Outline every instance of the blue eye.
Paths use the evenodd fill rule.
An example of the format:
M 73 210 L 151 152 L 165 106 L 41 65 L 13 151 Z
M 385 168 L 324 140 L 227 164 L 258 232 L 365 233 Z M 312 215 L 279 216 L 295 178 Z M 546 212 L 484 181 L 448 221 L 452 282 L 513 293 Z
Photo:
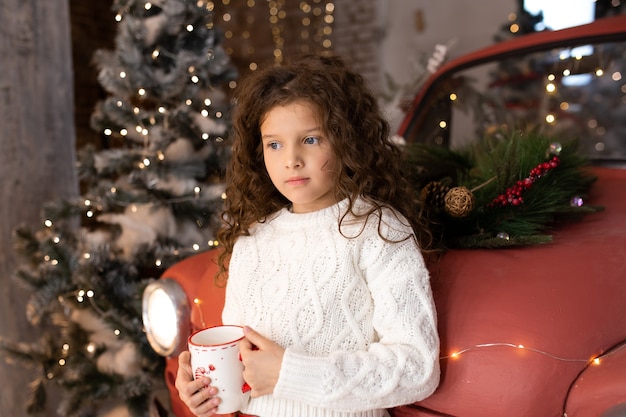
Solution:
M 280 143 L 276 142 L 271 142 L 267 144 L 267 147 L 274 150 L 279 149 L 281 147 Z
M 312 145 L 320 143 L 319 142 L 319 138 L 313 136 L 309 136 L 304 139 L 304 143 Z

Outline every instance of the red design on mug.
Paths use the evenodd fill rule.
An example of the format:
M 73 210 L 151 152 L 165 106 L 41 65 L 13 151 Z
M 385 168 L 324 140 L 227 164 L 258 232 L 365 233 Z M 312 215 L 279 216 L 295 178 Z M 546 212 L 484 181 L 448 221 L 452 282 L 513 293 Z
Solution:
M 203 367 L 197 367 L 195 371 L 195 378 L 197 379 L 201 377 L 204 377 L 209 372 Z

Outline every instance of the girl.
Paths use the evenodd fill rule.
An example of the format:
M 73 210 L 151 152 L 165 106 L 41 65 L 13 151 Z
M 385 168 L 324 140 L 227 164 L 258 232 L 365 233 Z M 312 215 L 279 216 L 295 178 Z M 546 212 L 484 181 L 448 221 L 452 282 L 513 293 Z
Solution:
M 235 101 L 233 154 L 228 169 L 220 267 L 222 275 L 228 270 L 223 323 L 244 325 L 245 338 L 240 344 L 245 379 L 251 388 L 251 399 L 243 413 L 259 416 L 385 416 L 387 408 L 417 401 L 430 395 L 439 383 L 439 346 L 435 311 L 428 274 L 420 249 L 429 248 L 431 237 L 420 216 L 419 205 L 400 171 L 400 151 L 389 139 L 389 127 L 361 76 L 348 69 L 339 58 L 309 56 L 288 65 L 255 72 L 242 82 Z M 208 379 L 192 380 L 188 352 L 181 353 L 176 384 L 181 398 L 195 415 L 203 417 L 213 415 L 220 396 Z

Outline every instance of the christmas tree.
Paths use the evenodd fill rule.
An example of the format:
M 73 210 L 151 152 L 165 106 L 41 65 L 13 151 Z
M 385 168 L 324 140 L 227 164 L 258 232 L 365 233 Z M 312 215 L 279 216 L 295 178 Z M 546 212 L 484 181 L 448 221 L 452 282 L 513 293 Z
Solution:
M 16 230 L 16 250 L 23 260 L 15 277 L 33 292 L 25 310 L 34 327 L 47 329 L 35 345 L 2 340 L 0 347 L 7 357 L 28 366 L 34 376 L 31 401 L 25 406 L 32 415 L 44 409 L 47 393 L 52 386 L 63 393 L 57 414 L 68 417 L 165 415 L 167 411 L 158 398 L 163 386 L 163 359 L 154 353 L 146 340 L 141 317 L 141 297 L 145 286 L 178 260 L 216 244 L 215 235 L 222 198 L 221 175 L 229 155 L 225 139 L 229 130 L 228 84 L 238 76 L 220 44 L 221 35 L 212 24 L 212 3 L 199 0 L 116 0 L 112 6 L 119 24 L 114 51 L 97 51 L 94 58 L 99 70 L 99 81 L 110 96 L 96 105 L 91 126 L 104 135 L 106 147 L 87 146 L 79 151 L 78 170 L 81 181 L 81 198 L 77 201 L 52 201 L 43 208 L 42 229 L 34 231 L 22 226 Z

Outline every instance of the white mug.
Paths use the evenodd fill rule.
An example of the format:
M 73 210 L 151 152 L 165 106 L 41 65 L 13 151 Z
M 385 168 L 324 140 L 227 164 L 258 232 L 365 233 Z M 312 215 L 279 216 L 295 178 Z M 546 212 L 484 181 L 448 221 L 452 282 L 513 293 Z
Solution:
M 240 357 L 238 342 L 244 338 L 242 326 L 225 325 L 207 328 L 193 333 L 188 340 L 188 346 L 191 356 L 191 365 L 194 379 L 205 376 L 211 379 L 210 385 L 220 390 L 216 396 L 221 400 L 217 410 L 217 414 L 229 414 L 240 410 L 247 404 L 250 394 L 250 389 L 243 379 L 243 364 Z

